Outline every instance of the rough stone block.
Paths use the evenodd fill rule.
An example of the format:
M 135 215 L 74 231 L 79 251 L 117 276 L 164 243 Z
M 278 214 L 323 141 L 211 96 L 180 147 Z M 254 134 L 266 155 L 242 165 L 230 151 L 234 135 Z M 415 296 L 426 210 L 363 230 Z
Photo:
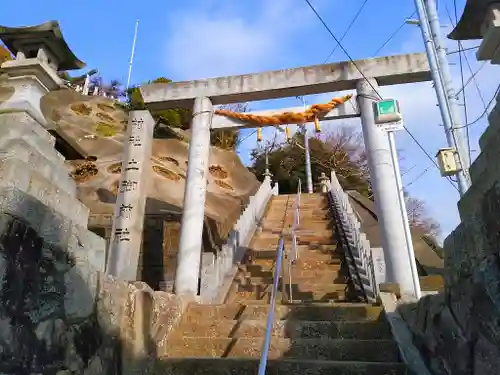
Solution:
M 0 186 L 6 187 L 12 186 L 24 191 L 36 198 L 45 205 L 51 207 L 62 214 L 68 217 L 76 223 L 80 225 L 87 225 L 89 213 L 89 209 L 75 198 L 70 196 L 54 186 L 51 181 L 45 179 L 36 173 L 31 173 L 29 166 L 18 159 L 9 159 L 0 161 Z M 28 184 L 25 183 L 28 176 Z
M 37 172 L 67 193 L 69 195 L 76 196 L 76 185 L 73 179 L 69 176 L 68 169 L 65 167 L 57 166 L 23 140 L 21 139 L 13 139 L 6 143 L 0 151 L 0 155 L 1 159 L 18 159 L 26 163 L 32 170 Z
M 89 266 L 85 274 L 79 269 L 71 266 L 72 260 L 65 251 L 45 242 L 37 232 L 25 222 L 5 213 L 0 213 L 0 259 L 4 260 L 1 274 L 0 303 L 0 351 L 2 357 L 0 364 L 0 373 L 19 374 L 55 374 L 62 370 L 81 374 L 87 359 L 94 354 L 101 338 L 100 332 L 92 317 L 96 282 L 91 278 L 98 273 Z
M 473 314 L 474 298 L 474 294 L 477 286 L 472 279 L 472 277 L 465 277 L 456 282 L 453 287 L 448 290 L 448 305 L 463 333 L 468 340 L 472 340 L 478 328 L 477 322 L 474 318 Z
M 397 299 L 401 297 L 401 292 L 399 284 L 395 283 L 381 283 L 379 286 L 379 288 L 380 292 L 391 293 L 395 295 L 396 295 Z
M 472 277 L 473 273 L 473 266 L 478 263 L 476 259 L 477 254 L 474 250 L 474 245 L 472 242 L 472 236 L 471 232 L 475 229 L 466 223 L 461 223 L 447 238 L 444 243 L 445 253 L 444 263 L 445 267 L 445 286 L 450 287 L 457 283 L 461 278 Z
M 84 227 L 73 224 L 70 229 L 68 252 L 74 257 L 76 264 L 83 264 L 84 267 L 88 263 L 92 265 L 97 270 L 103 272 L 105 271 L 106 259 L 106 240 Z
M 39 138 L 36 134 L 29 132 L 20 132 L 13 131 L 7 132 L 0 138 L 0 150 L 9 142 L 13 139 L 21 139 L 30 145 L 30 147 L 36 150 L 43 155 L 53 163 L 56 165 L 63 167 L 65 159 L 60 153 L 55 150 L 52 143 L 48 143 L 43 139 Z
M 72 323 L 83 321 L 91 315 L 94 309 L 94 302 L 96 298 L 96 294 L 98 283 L 98 271 L 88 263 L 85 267 L 81 265 L 73 267 L 64 274 L 64 284 L 65 288 L 64 301 L 64 306 L 66 318 Z
M 500 168 L 497 161 L 500 155 L 500 150 L 495 146 L 485 148 L 471 165 L 470 170 L 471 179 L 473 184 L 478 183 L 482 183 L 481 179 L 486 177 L 488 181 L 499 179 L 500 175 Z M 500 131 L 496 131 L 494 134 L 490 133 L 488 144 L 495 145 L 500 142 Z
M 52 212 L 56 212 L 25 192 L 11 185 L 8 187 L 0 187 L 0 212 L 9 214 L 15 217 L 24 219 L 30 226 L 36 230 L 39 230 L 47 211 Z
M 10 133 L 15 134 L 14 138 L 18 138 L 18 135 L 25 133 L 32 133 L 42 140 L 54 146 L 55 142 L 55 138 L 41 125 L 27 113 L 22 111 L 20 112 L 0 113 L 0 139 Z
M 483 252 L 487 255 L 494 254 L 498 254 L 498 247 L 500 243 L 500 220 L 499 216 L 500 208 L 500 182 L 497 181 L 485 194 L 481 203 L 480 209 L 479 222 L 482 223 L 481 227 L 482 231 L 481 235 L 484 240 L 483 244 L 484 248 Z
M 492 138 L 494 138 L 500 130 L 500 105 L 497 103 L 488 116 L 489 125 L 479 139 L 479 145 L 481 150 L 485 150 L 489 148 L 488 146 L 493 145 Z
M 444 306 L 440 314 L 434 316 L 434 324 L 432 330 L 432 335 L 436 341 L 436 348 L 435 355 L 443 359 L 443 361 L 451 374 L 472 374 L 472 365 L 471 346 L 453 316 L 448 307 Z
M 496 344 L 489 341 L 484 337 L 480 336 L 476 343 L 474 347 L 474 365 L 473 372 L 475 375 L 488 374 L 500 374 L 500 347 Z
M 487 339 L 495 343 L 500 347 L 500 263 L 497 256 L 491 255 L 485 259 L 476 270 L 474 277 L 475 282 L 473 312 L 472 314 L 479 327 L 478 331 L 482 333 Z

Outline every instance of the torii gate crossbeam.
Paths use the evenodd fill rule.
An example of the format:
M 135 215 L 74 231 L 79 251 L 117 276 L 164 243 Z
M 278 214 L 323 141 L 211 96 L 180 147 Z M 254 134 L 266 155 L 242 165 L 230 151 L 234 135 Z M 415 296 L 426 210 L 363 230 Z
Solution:
M 145 85 L 140 90 L 147 108 L 152 111 L 179 107 L 193 108 L 192 133 L 189 150 L 189 156 L 175 285 L 175 293 L 197 294 L 202 243 L 202 234 L 211 128 L 248 127 L 240 122 L 214 115 L 213 105 L 288 97 L 354 89 L 358 90 L 358 105 L 360 109 L 366 150 L 369 155 L 370 176 L 378 210 L 388 281 L 399 282 L 403 291 L 413 291 L 412 278 L 408 276 L 410 267 L 403 250 L 406 245 L 402 219 L 394 201 L 398 195 L 390 149 L 387 137 L 374 123 L 374 115 L 369 110 L 378 99 L 376 85 L 389 85 L 429 81 L 431 77 L 426 55 L 421 53 L 376 58 L 251 74 L 192 81 Z M 360 115 L 352 112 L 346 116 L 348 104 L 329 114 L 331 119 L 338 117 L 355 117 Z
M 173 108 L 192 108 L 194 99 L 201 96 L 209 97 L 214 105 L 282 98 L 356 89 L 357 80 L 367 77 L 375 77 L 380 86 L 427 81 L 431 80 L 426 54 L 421 53 L 365 59 L 352 62 L 347 61 L 327 64 L 249 74 L 190 81 L 152 84 L 142 86 L 140 90 L 147 108 L 152 111 Z

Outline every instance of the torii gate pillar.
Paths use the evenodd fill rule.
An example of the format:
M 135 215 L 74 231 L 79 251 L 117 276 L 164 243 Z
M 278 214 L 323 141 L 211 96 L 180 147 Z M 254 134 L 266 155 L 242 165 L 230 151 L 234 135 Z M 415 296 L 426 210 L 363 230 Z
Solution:
M 380 225 L 380 233 L 387 273 L 387 279 L 400 285 L 401 290 L 410 295 L 414 293 L 414 287 L 410 259 L 408 255 L 403 218 L 399 209 L 399 204 L 395 203 L 399 194 L 395 176 L 395 172 L 387 133 L 376 127 L 373 108 L 374 103 L 379 100 L 377 91 L 378 87 L 377 79 L 367 78 L 357 82 L 358 105 L 360 110 L 364 141 L 367 154 L 370 173 L 370 179 L 374 195 L 378 221 Z
M 187 175 L 184 196 L 180 238 L 177 260 L 174 289 L 176 294 L 186 294 L 197 295 L 198 290 L 202 245 L 202 237 L 203 229 L 209 154 L 210 150 L 210 127 L 213 114 L 212 103 L 208 97 L 197 97 L 194 102 L 188 158 Z

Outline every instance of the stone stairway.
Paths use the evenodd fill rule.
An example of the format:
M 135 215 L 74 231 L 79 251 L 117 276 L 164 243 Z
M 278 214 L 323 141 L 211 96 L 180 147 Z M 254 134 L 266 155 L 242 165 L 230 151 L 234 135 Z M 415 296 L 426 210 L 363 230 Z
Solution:
M 301 223 L 298 231 L 299 259 L 290 269 L 285 265 L 285 281 L 292 277 L 292 301 L 288 292 L 289 284 L 280 285 L 280 291 L 273 329 L 266 375 L 290 374 L 377 375 L 389 374 L 393 375 L 406 374 L 406 366 L 400 362 L 399 350 L 380 306 L 370 304 L 349 302 L 349 297 L 346 293 L 347 278 L 343 276 L 342 255 L 336 251 L 326 205 L 326 199 L 320 195 L 304 195 L 301 204 Z M 225 304 L 219 305 L 190 305 L 177 328 L 169 335 L 166 346 L 158 354 L 156 374 L 175 374 L 184 375 L 213 374 L 256 375 L 263 345 L 273 278 L 274 260 L 278 238 L 282 228 L 286 230 L 293 221 L 294 196 L 279 196 L 273 198 L 269 205 L 261 228 L 252 241 L 245 260 L 241 266 Z M 286 247 L 290 249 L 290 240 L 286 240 Z
M 296 232 L 298 259 L 290 268 L 288 257 L 291 253 L 292 246 L 290 232 L 293 223 L 295 200 L 295 195 L 284 195 L 273 197 L 262 221 L 260 230 L 254 237 L 236 276 L 233 285 L 226 301 L 236 303 L 242 301 L 247 302 L 252 301 L 266 303 L 270 300 L 276 257 L 276 251 L 282 230 L 285 235 L 285 248 L 286 258 L 283 264 L 284 285 L 280 285 L 280 290 L 283 294 L 282 298 L 287 301 L 306 302 L 313 302 L 344 301 L 346 297 L 347 285 L 347 280 L 342 271 L 342 255 L 337 252 L 326 200 L 322 195 L 310 195 L 302 194 L 300 209 L 300 226 Z M 290 297 L 290 279 L 292 292 Z

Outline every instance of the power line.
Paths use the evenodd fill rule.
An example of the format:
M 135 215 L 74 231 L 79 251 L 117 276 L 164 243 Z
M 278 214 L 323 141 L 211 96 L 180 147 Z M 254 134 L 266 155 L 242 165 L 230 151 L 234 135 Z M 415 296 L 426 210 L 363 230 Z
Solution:
M 254 130 L 245 136 L 245 137 L 238 141 L 238 143 L 242 143 L 258 131 L 258 129 L 256 129 Z
M 338 38 L 334 34 L 330 28 L 327 24 L 311 3 L 310 0 L 304 0 L 306 3 L 314 13 L 318 19 L 336 42 L 341 49 L 345 54 L 350 61 L 375 92 L 381 99 L 382 97 L 378 91 L 367 78 L 352 57 L 349 53 L 343 46 Z
M 464 84 L 462 80 L 462 87 L 457 93 L 457 97 L 461 92 L 466 101 L 465 88 L 473 81 L 481 101 L 483 105 L 484 111 L 473 121 L 469 123 L 466 117 L 466 124 L 460 128 L 466 127 L 467 133 L 469 133 L 469 127 L 475 124 L 481 120 L 487 113 L 491 104 L 498 94 L 500 90 L 500 85 L 497 89 L 490 101 L 486 104 L 484 97 L 478 83 L 476 79 L 477 74 L 486 66 L 486 62 L 483 62 L 479 68 L 473 73 L 471 65 L 468 59 L 466 54 L 464 54 L 465 59 L 469 68 L 471 75 L 465 84 Z M 451 23 L 454 24 L 449 8 L 446 6 L 447 13 Z M 460 46 L 462 50 L 461 52 L 465 51 L 461 42 L 462 41 L 458 41 L 459 45 L 459 51 L 460 53 Z M 458 18 L 456 11 L 455 7 L 455 17 Z M 454 0 L 454 6 L 456 6 L 456 0 Z M 470 145 L 469 148 L 470 151 Z
M 381 100 L 382 97 L 378 91 L 373 85 L 356 63 L 351 56 L 331 30 L 324 20 L 311 3 L 310 0 L 304 0 L 328 32 L 337 43 L 342 50 L 350 61 L 358 71 L 364 79 L 378 96 Z M 409 134 L 412 139 L 422 151 L 432 162 L 439 171 L 439 167 L 434 159 L 407 128 L 408 127 L 404 126 L 405 131 Z M 460 190 L 454 185 L 452 181 L 448 177 L 448 180 L 453 187 L 458 191 Z
M 342 42 L 362 12 L 365 6 L 369 0 L 364 0 L 357 12 L 348 26 L 346 30 L 340 39 L 340 42 Z M 334 53 L 339 45 L 340 44 L 336 44 L 335 46 L 323 63 L 324 65 Z
M 375 56 L 399 33 L 406 24 L 406 20 L 411 18 L 416 15 L 416 11 L 414 11 L 409 17 L 405 18 L 405 21 L 399 26 L 398 27 L 382 45 L 376 50 L 374 54 Z
M 461 81 L 461 85 L 464 86 L 464 80 L 463 57 L 463 52 L 461 51 L 462 47 L 460 40 L 457 40 L 458 47 L 459 53 L 459 62 Z M 469 127 L 466 127 L 466 136 L 467 148 L 469 160 L 472 159 L 471 150 L 470 134 Z M 468 122 L 467 100 L 466 98 L 465 91 L 463 91 L 462 94 L 464 110 L 464 114 L 465 124 L 469 123 Z M 453 0 L 454 11 L 455 17 L 455 24 L 459 23 L 458 22 L 458 15 L 457 4 L 456 0 Z M 451 15 L 447 4 L 445 7 L 449 15 Z M 450 16 L 450 18 L 451 23 L 453 24 L 453 19 L 452 21 Z
M 475 47 L 462 48 L 462 52 L 466 51 L 475 50 L 473 49 L 477 49 L 481 46 L 473 46 Z M 447 52 L 447 55 L 455 54 L 460 52 L 460 49 L 455 51 L 449 52 Z
M 478 95 L 482 103 L 484 108 L 486 108 L 486 104 L 483 93 L 482 92 L 480 88 L 476 78 L 473 72 L 472 67 L 467 56 L 468 55 L 464 53 L 463 55 L 465 59 L 468 69 L 471 74 L 472 81 L 473 81 L 475 86 L 478 93 Z M 466 51 L 465 50 L 461 41 L 459 41 L 459 45 L 462 47 L 462 51 Z M 484 63 L 483 66 L 485 65 Z
M 499 85 L 496 90 L 494 94 L 488 103 L 484 111 L 473 121 L 464 125 L 460 128 L 466 127 L 469 127 L 475 124 L 481 120 L 488 112 L 489 108 L 500 92 L 500 85 Z
M 412 185 L 427 173 L 433 165 L 430 165 L 425 169 L 418 175 L 412 180 L 404 186 L 404 190 Z

